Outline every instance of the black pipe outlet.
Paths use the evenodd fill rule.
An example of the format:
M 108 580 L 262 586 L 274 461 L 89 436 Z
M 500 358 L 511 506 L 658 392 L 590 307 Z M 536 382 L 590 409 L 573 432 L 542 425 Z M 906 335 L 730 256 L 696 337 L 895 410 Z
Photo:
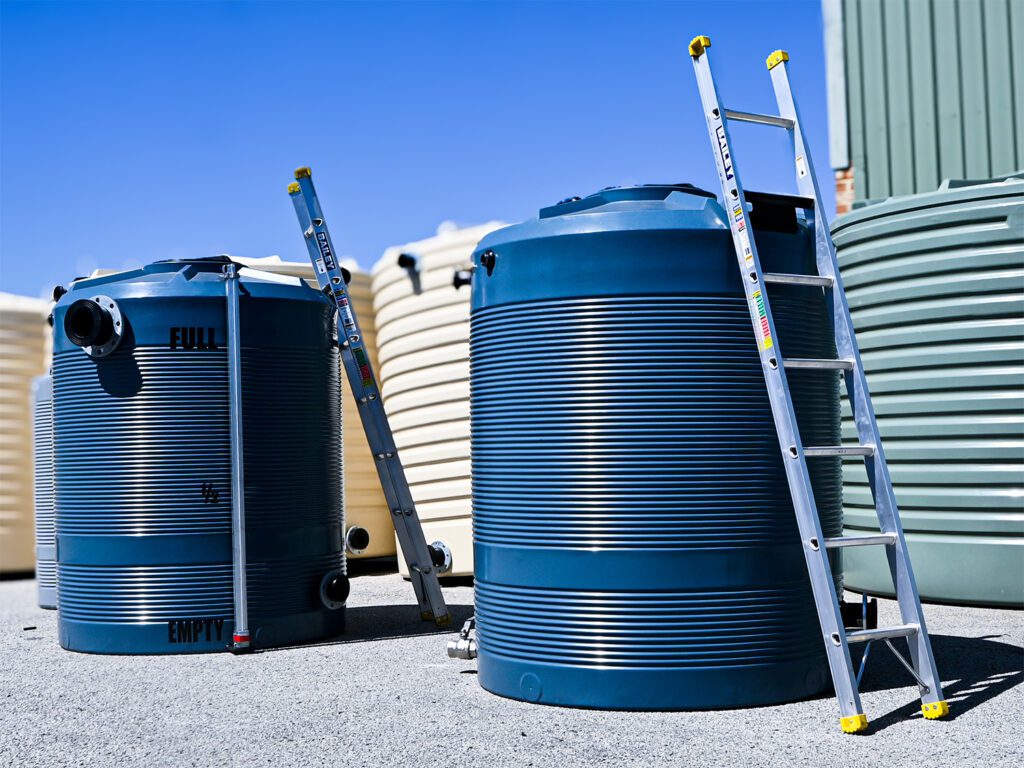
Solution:
M 472 284 L 472 270 L 454 270 L 452 285 L 457 290 L 463 286 Z
M 111 340 L 114 334 L 114 324 L 110 313 L 96 302 L 90 299 L 81 299 L 72 303 L 65 314 L 64 323 L 64 330 L 70 341 L 79 347 L 96 346 L 103 346 Z
M 340 573 L 336 573 L 326 580 L 323 586 L 323 593 L 329 600 L 340 604 L 345 602 L 350 592 L 350 583 L 347 576 Z

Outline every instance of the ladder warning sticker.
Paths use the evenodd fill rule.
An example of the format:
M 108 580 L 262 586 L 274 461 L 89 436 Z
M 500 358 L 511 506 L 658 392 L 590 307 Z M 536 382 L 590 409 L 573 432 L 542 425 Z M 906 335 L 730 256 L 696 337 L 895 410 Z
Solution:
M 365 353 L 361 347 L 353 346 L 352 351 L 355 360 L 361 377 L 363 387 L 366 388 L 372 387 L 374 383 L 373 377 L 369 367 Z
M 723 125 L 719 125 L 716 130 L 717 139 L 722 162 L 722 167 L 727 181 L 734 178 L 733 166 L 724 127 Z
M 745 262 L 749 264 L 753 260 L 753 256 L 748 233 L 741 227 L 737 227 L 737 235 L 744 258 Z
M 345 297 L 339 297 L 337 301 L 343 324 L 346 329 L 354 328 L 356 324 L 354 316 L 349 305 L 348 299 Z
M 760 346 L 763 351 L 773 347 L 773 342 L 767 318 L 767 314 L 763 298 L 760 289 L 752 293 L 751 302 L 752 306 L 756 312 L 758 320 L 758 334 L 760 341 Z
M 735 220 L 740 220 L 742 217 L 742 207 L 738 205 L 732 211 Z

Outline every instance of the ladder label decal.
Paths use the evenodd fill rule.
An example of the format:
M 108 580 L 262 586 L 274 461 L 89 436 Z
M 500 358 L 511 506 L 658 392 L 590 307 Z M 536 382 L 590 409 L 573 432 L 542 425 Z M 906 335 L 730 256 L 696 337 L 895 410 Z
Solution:
M 758 319 L 758 328 L 762 350 L 766 350 L 773 347 L 773 342 L 767 318 L 766 310 L 763 297 L 759 289 L 752 294 L 751 302 L 756 311 Z
M 734 177 L 733 166 L 725 132 L 724 125 L 719 125 L 716 130 L 720 154 L 721 155 L 722 165 L 726 180 L 732 180 Z
M 753 261 L 753 256 L 750 244 L 749 236 L 741 222 L 739 226 L 737 226 L 737 237 L 746 263 L 748 264 Z
M 365 354 L 362 348 L 357 346 L 352 346 L 352 352 L 361 376 L 363 388 L 368 388 L 374 385 L 372 374 L 369 368 Z
M 346 329 L 350 329 L 355 327 L 355 320 L 347 298 L 345 297 L 338 297 L 337 304 L 341 314 L 343 324 Z
M 317 232 L 316 235 L 318 244 L 324 264 L 328 270 L 333 270 L 337 267 L 328 241 L 326 232 Z

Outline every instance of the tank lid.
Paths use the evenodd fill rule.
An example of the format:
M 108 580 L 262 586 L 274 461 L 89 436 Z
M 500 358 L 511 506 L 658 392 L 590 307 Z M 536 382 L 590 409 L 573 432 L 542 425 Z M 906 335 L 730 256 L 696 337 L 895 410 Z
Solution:
M 581 212 L 617 203 L 638 202 L 649 202 L 665 201 L 673 192 L 713 199 L 717 196 L 712 193 L 688 183 L 678 183 L 676 184 L 649 184 L 629 186 L 610 186 L 583 198 L 575 197 L 568 198 L 552 206 L 539 210 L 539 218 L 543 219 Z
M 226 254 L 221 254 L 216 256 L 158 260 L 152 264 L 177 264 L 194 266 L 201 268 L 205 267 L 218 272 L 223 265 L 235 263 L 244 266 Z

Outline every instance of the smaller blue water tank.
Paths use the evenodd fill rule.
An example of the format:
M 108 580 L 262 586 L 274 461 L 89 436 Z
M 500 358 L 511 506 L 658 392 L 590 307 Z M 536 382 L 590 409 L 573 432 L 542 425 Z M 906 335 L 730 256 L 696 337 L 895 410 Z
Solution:
M 231 644 L 233 631 L 231 477 L 225 285 L 222 259 L 162 262 L 138 270 L 77 282 L 56 306 L 53 367 L 59 636 L 65 649 L 102 653 L 181 653 L 224 650 Z M 284 283 L 240 271 L 241 370 L 249 626 L 255 648 L 317 640 L 343 631 L 346 584 L 342 542 L 341 432 L 338 355 L 330 303 L 299 281 Z

